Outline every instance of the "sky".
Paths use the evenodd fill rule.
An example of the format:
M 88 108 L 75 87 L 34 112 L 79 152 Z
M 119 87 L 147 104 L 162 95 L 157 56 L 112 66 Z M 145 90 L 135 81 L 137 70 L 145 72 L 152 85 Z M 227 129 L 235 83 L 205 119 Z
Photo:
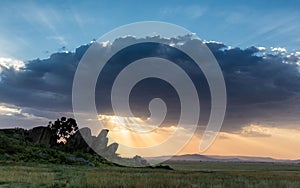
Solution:
M 72 117 L 71 93 L 73 78 L 79 61 L 93 40 L 122 25 L 140 21 L 163 21 L 172 23 L 182 26 L 195 33 L 203 40 L 215 56 L 223 73 L 227 89 L 228 104 L 225 119 L 220 133 L 213 145 L 203 154 L 212 155 L 238 155 L 271 157 L 285 159 L 299 159 L 300 131 L 300 72 L 300 23 L 300 1 L 274 1 L 273 2 L 263 1 L 148 1 L 94 1 L 2 1 L 0 11 L 0 128 L 21 127 L 29 128 L 39 125 L 43 125 L 63 115 Z M 137 142 L 140 138 L 125 130 L 121 130 L 116 124 L 110 108 L 103 98 L 102 89 L 96 88 L 97 97 L 96 105 L 105 105 L 104 111 L 99 112 L 100 118 L 106 122 L 108 127 L 117 131 L 111 133 L 111 137 L 136 146 L 147 146 L 163 141 L 166 135 L 171 134 L 174 130 L 176 111 L 169 116 L 166 125 L 161 127 L 162 135 L 153 133 L 147 143 Z M 210 99 L 205 87 L 208 83 L 203 79 L 198 79 L 195 83 L 205 86 L 197 88 L 202 94 L 200 101 L 208 108 L 203 111 L 203 120 L 200 120 L 197 134 L 180 153 L 198 153 L 199 138 L 207 120 Z M 159 90 L 154 95 L 161 95 L 168 103 L 172 109 L 176 109 L 177 96 L 173 93 L 164 97 L 169 88 L 162 84 Z M 141 112 L 140 116 L 148 116 L 141 109 L 146 103 L 138 98 L 132 102 L 137 114 Z M 151 98 L 149 91 L 141 86 L 136 88 L 136 96 L 142 95 Z M 134 155 L 121 149 L 117 151 L 126 156 Z M 148 81 L 149 90 L 157 81 Z M 191 39 L 181 39 L 184 44 Z M 141 153 L 146 157 L 150 153 Z M 115 72 L 106 70 L 111 75 Z M 126 38 L 118 42 L 126 42 Z M 188 65 L 187 70 L 193 70 Z M 117 45 L 111 42 L 110 46 Z
M 274 47 L 285 47 L 290 51 L 297 50 L 300 42 L 299 34 L 299 20 L 300 14 L 299 9 L 300 3 L 297 1 L 277 1 L 271 3 L 267 1 L 200 1 L 131 1 L 127 2 L 121 1 L 85 1 L 81 2 L 73 1 L 57 1 L 2 1 L 0 10 L 0 25 L 1 29 L 0 42 L 3 46 L 0 50 L 0 55 L 6 57 L 11 57 L 23 60 L 28 60 L 36 58 L 47 58 L 50 54 L 62 50 L 62 46 L 68 50 L 72 51 L 77 47 L 99 37 L 105 33 L 119 26 L 133 22 L 154 20 L 155 21 L 164 21 L 180 25 L 196 33 L 201 39 L 208 40 L 220 41 L 228 45 L 239 47 L 259 46 Z

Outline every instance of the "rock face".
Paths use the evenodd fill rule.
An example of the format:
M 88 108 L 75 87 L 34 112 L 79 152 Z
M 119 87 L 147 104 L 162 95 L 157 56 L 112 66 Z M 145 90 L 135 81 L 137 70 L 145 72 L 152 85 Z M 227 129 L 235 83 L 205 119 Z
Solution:
M 114 157 L 116 154 L 116 152 L 118 148 L 119 144 L 117 143 L 113 143 L 107 147 L 107 149 L 104 154 L 108 157 Z
M 147 161 L 143 158 L 141 156 L 135 155 L 137 156 L 133 157 L 133 161 L 134 160 L 136 164 L 143 166 L 145 166 L 149 165 Z
M 97 137 L 91 135 L 91 131 L 90 129 L 86 127 L 87 128 L 83 128 L 78 131 L 68 140 L 67 145 L 70 148 L 74 148 L 82 150 L 87 152 L 91 152 L 93 151 L 102 156 L 112 158 L 117 156 L 116 152 L 118 148 L 118 144 L 116 143 L 112 143 L 112 144 L 108 146 L 108 139 L 107 137 L 109 130 L 105 129 L 102 130 Z
M 108 146 L 108 139 L 107 137 L 109 130 L 105 129 L 104 128 L 94 140 L 93 139 L 92 147 L 95 151 L 97 153 L 104 157 L 106 157 L 113 158 L 117 156 L 116 154 L 117 148 L 118 150 L 118 145 L 117 143 L 113 143 Z
M 79 131 L 78 131 L 68 139 L 67 143 L 67 147 L 72 148 L 78 149 L 83 151 L 88 152 L 90 151 L 90 148 L 88 144 L 87 143 L 91 137 L 91 132 L 89 128 L 84 128 Z M 86 142 L 85 140 L 84 138 L 86 138 Z
M 45 147 L 50 147 L 50 144 L 52 136 L 51 129 L 47 127 L 39 126 L 41 127 L 34 127 L 30 132 L 30 136 L 32 140 L 33 143 L 37 144 L 41 144 L 47 146 Z
M 102 153 L 107 149 L 108 140 L 107 136 L 109 131 L 107 129 L 103 129 L 96 138 L 95 136 L 92 143 L 92 147 L 95 151 L 95 152 L 99 153 L 103 152 Z

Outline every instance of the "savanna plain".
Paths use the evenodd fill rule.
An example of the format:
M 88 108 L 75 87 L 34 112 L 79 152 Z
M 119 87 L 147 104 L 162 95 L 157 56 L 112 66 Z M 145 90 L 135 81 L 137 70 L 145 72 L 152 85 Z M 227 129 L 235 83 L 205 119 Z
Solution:
M 0 187 L 221 187 L 281 187 L 292 188 L 300 187 L 300 164 L 261 163 L 253 163 L 197 162 L 165 162 L 174 170 L 145 168 L 134 168 L 113 166 L 105 165 L 97 167 L 92 167 L 80 165 L 37 164 L 36 163 L 6 162 L 2 161 L 0 165 Z

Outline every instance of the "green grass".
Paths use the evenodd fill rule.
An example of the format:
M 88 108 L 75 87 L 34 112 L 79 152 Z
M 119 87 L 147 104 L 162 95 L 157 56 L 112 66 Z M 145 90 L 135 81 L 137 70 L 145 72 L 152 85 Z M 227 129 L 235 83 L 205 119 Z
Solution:
M 192 162 L 172 163 L 167 163 L 176 170 L 170 170 L 143 168 L 130 168 L 111 166 L 106 165 L 95 167 L 72 165 L 41 164 L 29 163 L 24 163 L 2 162 L 0 168 L 0 187 L 159 187 L 237 187 L 288 187 L 286 188 L 300 187 L 300 165 L 278 164 L 270 164 L 264 163 L 260 164 L 240 163 L 196 163 Z

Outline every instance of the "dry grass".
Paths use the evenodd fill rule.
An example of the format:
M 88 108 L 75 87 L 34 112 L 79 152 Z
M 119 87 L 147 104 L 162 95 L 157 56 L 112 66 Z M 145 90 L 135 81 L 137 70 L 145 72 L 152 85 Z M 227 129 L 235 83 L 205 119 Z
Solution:
M 37 187 L 49 184 L 54 181 L 55 173 L 52 169 L 44 167 L 18 166 L 14 166 L 8 165 L 10 166 L 1 166 L 0 169 L 0 187 Z
M 1 164 L 0 169 L 0 187 L 158 187 L 248 187 L 300 187 L 300 165 L 274 164 L 258 164 L 236 163 L 169 163 L 175 170 L 152 169 L 144 168 L 126 168 L 106 166 L 94 168 L 85 166 L 48 165 L 34 164 Z

